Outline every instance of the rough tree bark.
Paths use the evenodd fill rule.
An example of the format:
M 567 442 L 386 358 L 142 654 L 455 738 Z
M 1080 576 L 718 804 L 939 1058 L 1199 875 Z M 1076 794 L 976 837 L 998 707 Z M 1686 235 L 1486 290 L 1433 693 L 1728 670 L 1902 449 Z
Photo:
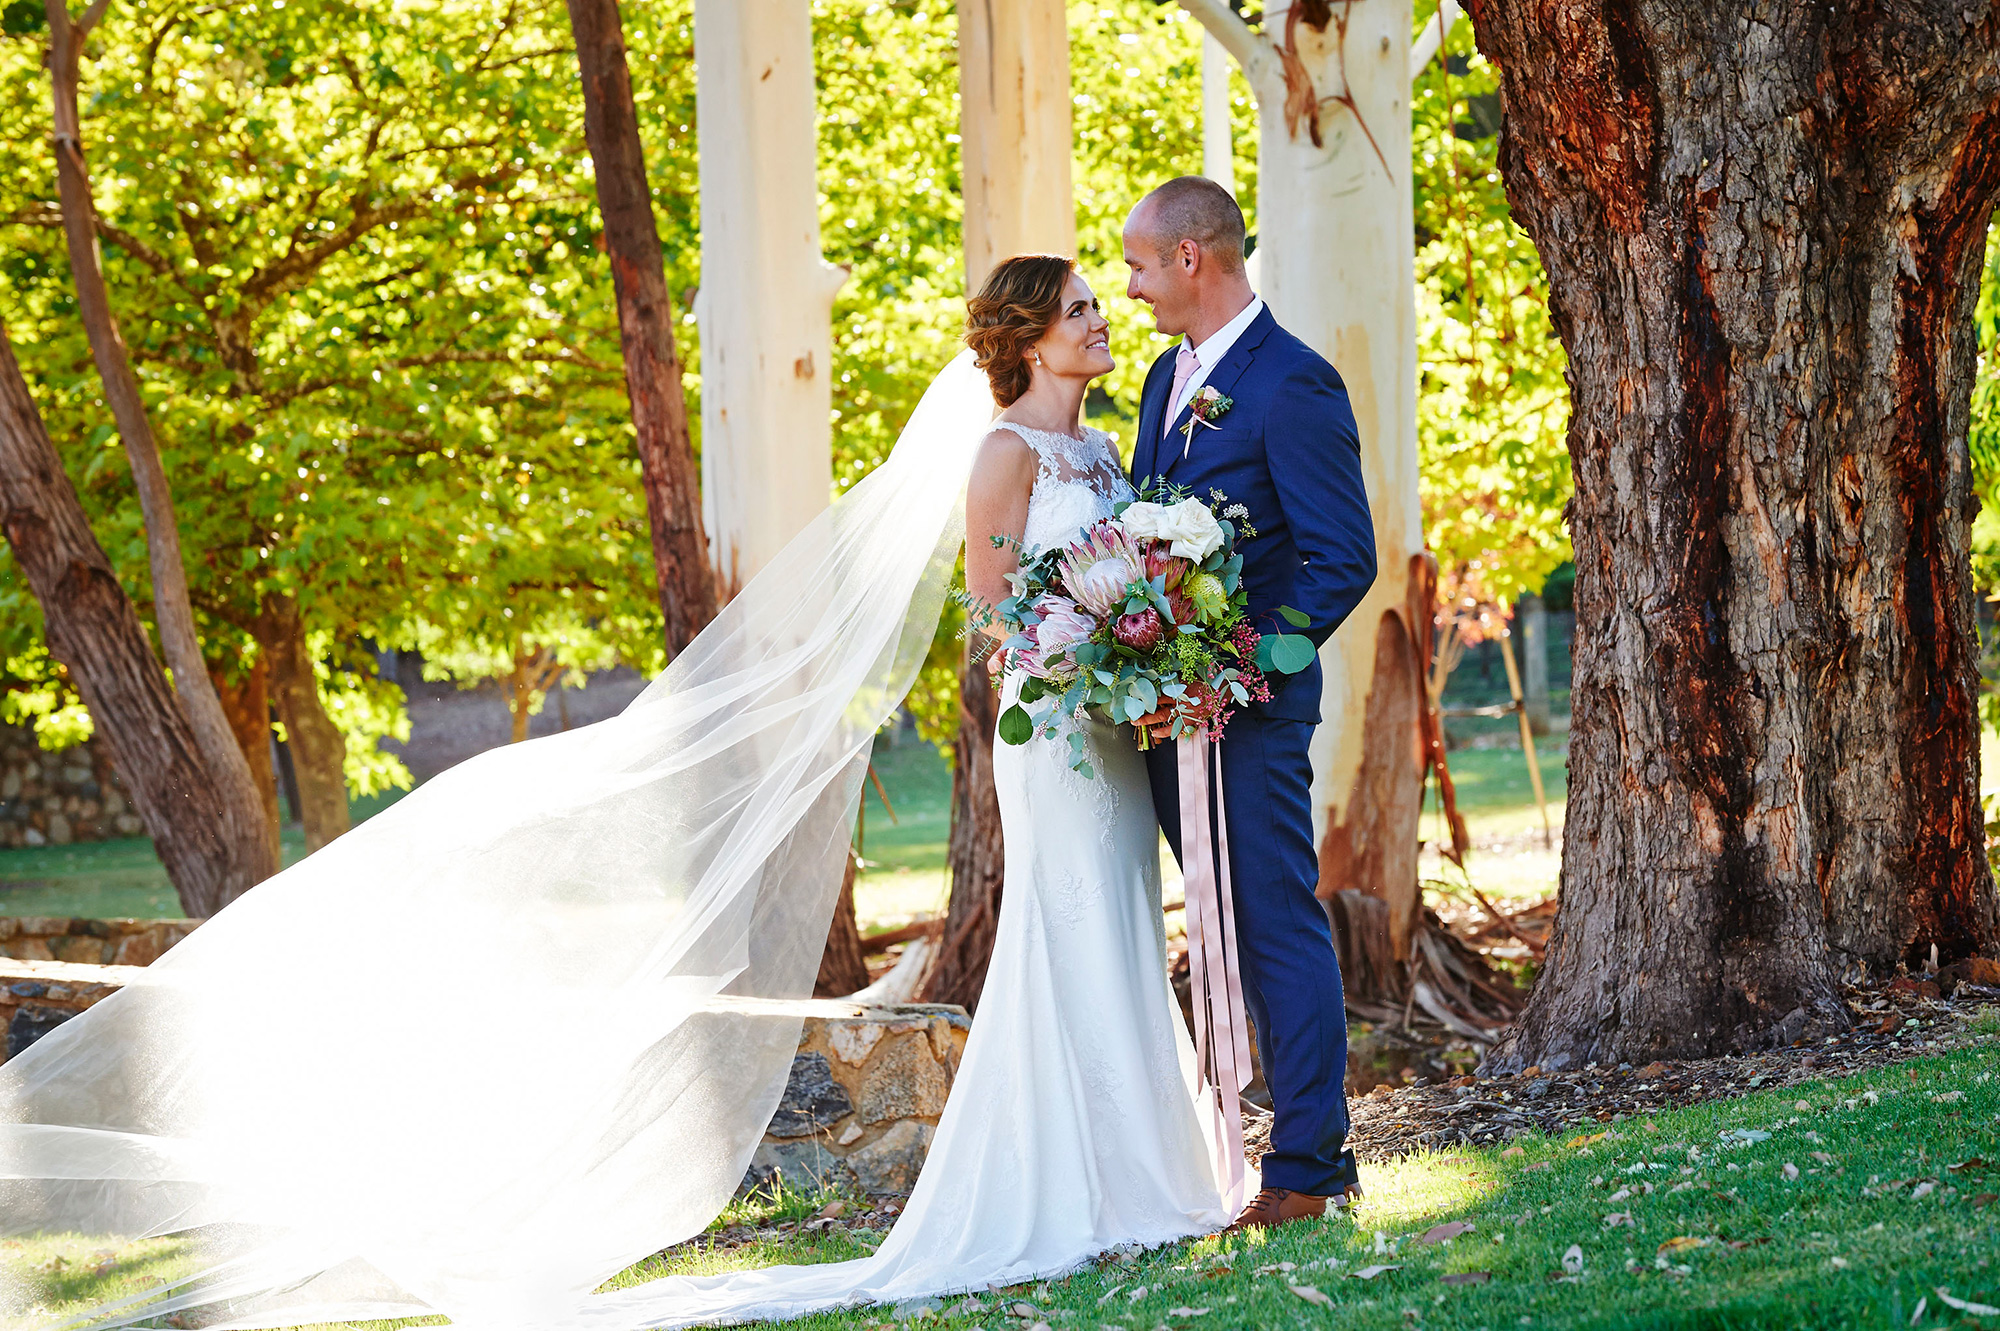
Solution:
M 1795 1039 L 1844 1024 L 1838 980 L 1938 951 L 1945 960 L 1993 948 L 1996 920 L 1978 799 L 1967 420 L 1980 244 L 2000 190 L 2000 12 L 1987 0 L 1894 0 L 1867 6 L 1760 6 L 1704 0 L 1472 2 L 1479 46 L 1500 68 L 1506 117 L 1501 160 L 1512 208 L 1540 248 L 1571 373 L 1578 623 L 1562 902 L 1545 968 L 1517 1036 L 1488 1062 L 1500 1069 L 1704 1054 Z
M 48 650 L 68 670 L 113 758 L 188 916 L 209 916 L 262 876 L 276 853 L 259 838 L 253 853 L 221 834 L 232 818 L 223 809 L 210 766 L 156 657 L 146 630 L 91 529 L 28 389 L 5 335 L 0 329 L 0 526 L 42 609 Z
M 677 655 L 716 615 L 717 600 L 702 523 L 696 469 L 691 447 L 681 369 L 672 329 L 673 315 L 651 203 L 617 0 L 568 0 L 585 104 L 585 126 L 617 301 L 626 380 L 642 467 L 668 654 Z
M 304 624 L 297 601 L 289 597 L 268 595 L 254 630 L 267 663 L 270 693 L 279 718 L 285 728 L 299 796 L 299 808 L 308 854 L 348 831 L 350 823 L 345 767 L 345 738 L 329 716 L 319 696 L 314 659 L 307 645 Z
M 951 892 L 938 949 L 921 990 L 926 1002 L 958 1003 L 975 1011 L 996 934 L 1004 882 L 1004 844 L 992 768 L 998 696 L 983 665 L 969 660 L 961 675 L 960 702 L 961 722 L 954 750 L 952 812 L 948 849 Z
M 280 856 L 281 820 L 273 753 L 268 661 L 259 653 L 249 668 L 233 679 L 219 663 L 210 662 L 210 677 L 261 798 L 265 816 L 266 833 L 274 856 Z
M 870 979 L 855 910 L 854 893 L 857 874 L 857 858 L 850 848 L 838 903 L 831 922 L 814 989 L 816 998 L 837 998 L 853 994 L 868 986 Z
M 265 834 L 262 803 L 208 675 L 191 608 L 171 492 L 141 395 L 98 263 L 95 210 L 81 137 L 78 107 L 79 66 L 84 41 L 105 12 L 109 0 L 97 0 L 73 22 L 63 0 L 46 0 L 51 45 L 48 57 L 53 92 L 54 144 L 63 220 L 78 309 L 135 482 L 146 529 L 155 622 L 175 693 L 214 791 L 204 813 L 216 820 L 213 832 L 229 863 L 222 898 L 205 903 L 211 911 L 276 871 L 279 865 Z

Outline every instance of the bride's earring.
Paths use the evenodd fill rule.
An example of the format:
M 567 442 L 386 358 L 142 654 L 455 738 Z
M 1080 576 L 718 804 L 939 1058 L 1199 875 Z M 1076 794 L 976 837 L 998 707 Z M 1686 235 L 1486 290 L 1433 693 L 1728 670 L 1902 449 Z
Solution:
M 1033 357 L 1033 364 L 1038 367 L 1042 364 L 1041 359 L 1038 353 L 1030 353 Z

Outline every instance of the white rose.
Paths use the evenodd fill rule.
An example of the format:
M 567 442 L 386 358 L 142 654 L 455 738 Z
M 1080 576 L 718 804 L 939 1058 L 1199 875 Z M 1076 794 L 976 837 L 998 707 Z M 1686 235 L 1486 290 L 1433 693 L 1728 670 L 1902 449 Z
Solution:
M 1171 542 L 1170 554 L 1190 559 L 1198 563 L 1221 548 L 1224 538 L 1221 528 L 1210 510 L 1197 499 L 1186 499 L 1162 511 L 1156 538 Z
M 1160 525 L 1166 512 L 1164 506 L 1148 501 L 1135 501 L 1127 506 L 1119 517 L 1119 521 L 1134 539 L 1147 540 L 1160 539 Z

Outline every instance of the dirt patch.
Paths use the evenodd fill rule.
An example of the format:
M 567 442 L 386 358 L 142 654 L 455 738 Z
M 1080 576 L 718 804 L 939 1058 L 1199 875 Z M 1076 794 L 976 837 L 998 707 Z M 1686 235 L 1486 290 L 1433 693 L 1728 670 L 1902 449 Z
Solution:
M 1551 1072 L 1531 1068 L 1517 1075 L 1482 1079 L 1467 1074 L 1443 1082 L 1393 1089 L 1384 1085 L 1353 1101 L 1349 1143 L 1363 1160 L 1381 1161 L 1418 1150 L 1499 1143 L 1530 1132 L 1553 1135 L 1684 1106 L 1849 1075 L 1965 1047 L 1980 1038 L 1967 1029 L 1979 1010 L 2000 1000 L 2000 989 L 1961 983 L 1947 999 L 1933 982 L 1899 979 L 1881 987 L 1849 990 L 1846 997 L 1856 1024 L 1851 1031 L 1819 1043 L 1739 1056 Z

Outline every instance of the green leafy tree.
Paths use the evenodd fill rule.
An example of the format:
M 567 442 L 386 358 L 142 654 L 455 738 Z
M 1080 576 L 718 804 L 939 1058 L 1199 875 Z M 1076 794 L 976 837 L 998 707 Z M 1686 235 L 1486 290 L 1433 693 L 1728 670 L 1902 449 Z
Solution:
M 1565 354 L 1555 336 L 1545 302 L 1546 283 L 1534 245 L 1511 219 L 1498 168 L 1499 101 L 1493 71 L 1473 47 L 1471 24 L 1460 24 L 1412 88 L 1419 380 L 1418 425 L 1420 491 L 1428 543 L 1439 561 L 1441 595 L 1462 619 L 1540 588 L 1551 571 L 1571 557 L 1563 511 L 1573 489 L 1565 436 L 1569 410 Z
M 560 4 L 270 5 L 223 11 L 151 0 L 101 31 L 84 72 L 107 272 L 162 440 L 192 557 L 189 575 L 212 652 L 255 651 L 280 660 L 271 624 L 291 623 L 311 705 L 285 725 L 347 731 L 356 744 L 331 746 L 331 779 L 364 790 L 408 778 L 372 741 L 402 725 L 393 689 L 372 677 L 360 639 L 401 646 L 440 631 L 472 635 L 503 610 L 530 634 L 592 635 L 602 649 L 647 666 L 650 566 L 606 275 L 601 271 L 566 16 Z M 28 92 L 40 38 L 28 31 L 0 41 L 8 91 L 0 110 L 8 140 L 25 146 L 0 179 L 11 244 L 0 274 L 0 301 L 108 549 L 143 595 L 143 538 L 116 440 L 97 405 L 56 231 L 45 110 Z

